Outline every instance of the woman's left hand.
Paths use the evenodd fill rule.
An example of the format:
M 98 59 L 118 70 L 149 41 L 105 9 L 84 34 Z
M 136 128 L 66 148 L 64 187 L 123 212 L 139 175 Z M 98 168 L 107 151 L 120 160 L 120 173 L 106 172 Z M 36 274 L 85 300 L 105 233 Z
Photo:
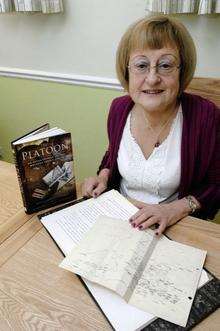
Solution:
M 144 230 L 148 228 L 153 225 L 157 225 L 155 232 L 157 235 L 161 235 L 167 227 L 175 223 L 182 218 L 188 215 L 190 210 L 187 203 L 184 198 L 179 200 L 165 204 L 149 204 L 137 201 L 133 201 L 134 205 L 139 208 L 139 211 L 132 216 L 129 221 L 130 221 L 132 226 L 140 230 Z

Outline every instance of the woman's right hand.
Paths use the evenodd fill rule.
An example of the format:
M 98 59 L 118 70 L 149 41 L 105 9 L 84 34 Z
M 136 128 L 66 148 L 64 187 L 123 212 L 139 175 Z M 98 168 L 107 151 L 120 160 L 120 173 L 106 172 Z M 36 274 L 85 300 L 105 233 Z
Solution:
M 109 174 L 109 169 L 102 169 L 98 176 L 86 178 L 84 181 L 82 188 L 82 192 L 83 196 L 87 197 L 91 197 L 95 198 L 97 197 L 103 192 L 107 189 L 107 185 Z

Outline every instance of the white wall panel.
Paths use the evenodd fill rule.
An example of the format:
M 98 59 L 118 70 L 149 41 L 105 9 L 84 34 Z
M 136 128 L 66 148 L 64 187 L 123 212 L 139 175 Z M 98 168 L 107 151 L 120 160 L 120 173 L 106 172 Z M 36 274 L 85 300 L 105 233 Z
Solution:
M 147 14 L 145 10 L 145 0 L 64 0 L 64 13 L 51 15 L 14 13 L 0 15 L 0 67 L 48 72 L 55 74 L 85 75 L 111 78 L 115 78 L 115 52 L 121 36 L 129 24 Z M 194 37 L 198 51 L 198 65 L 196 75 L 210 77 L 220 77 L 220 67 L 219 63 L 220 49 L 220 16 L 204 16 L 182 15 L 178 18 L 183 21 Z

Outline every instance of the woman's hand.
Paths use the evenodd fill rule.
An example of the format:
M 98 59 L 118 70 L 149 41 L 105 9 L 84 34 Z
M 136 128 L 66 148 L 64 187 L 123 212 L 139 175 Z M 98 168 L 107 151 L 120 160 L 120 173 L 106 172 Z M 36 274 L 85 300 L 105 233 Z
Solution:
M 184 198 L 170 203 L 164 204 L 147 204 L 142 202 L 136 201 L 133 202 L 135 206 L 139 208 L 139 211 L 130 218 L 131 225 L 136 228 L 140 230 L 144 230 L 153 225 L 157 227 L 155 231 L 156 235 L 161 235 L 167 227 L 174 224 L 182 218 L 189 214 L 190 210 L 187 200 Z
M 103 192 L 107 189 L 107 184 L 109 176 L 109 169 L 102 169 L 98 176 L 86 178 L 84 181 L 82 188 L 82 192 L 83 196 L 87 197 L 91 197 L 95 198 L 97 197 Z

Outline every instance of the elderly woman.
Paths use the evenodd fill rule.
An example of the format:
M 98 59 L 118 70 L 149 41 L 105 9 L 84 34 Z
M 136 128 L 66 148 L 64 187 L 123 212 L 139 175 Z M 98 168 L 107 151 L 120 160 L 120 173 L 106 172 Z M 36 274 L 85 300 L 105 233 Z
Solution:
M 118 48 L 116 65 L 118 78 L 128 94 L 113 100 L 108 117 L 108 126 L 109 146 L 100 166 L 98 176 L 85 179 L 83 192 L 85 196 L 91 196 L 96 197 L 107 189 L 114 188 L 119 190 L 126 197 L 131 200 L 140 209 L 130 220 L 132 226 L 142 230 L 156 224 L 156 234 L 160 235 L 165 229 L 187 215 L 192 214 L 205 219 L 213 216 L 220 204 L 220 112 L 213 103 L 201 97 L 183 92 L 192 79 L 196 64 L 196 53 L 193 41 L 187 30 L 179 21 L 163 16 L 158 16 L 140 20 L 131 26 L 126 32 L 122 38 Z

